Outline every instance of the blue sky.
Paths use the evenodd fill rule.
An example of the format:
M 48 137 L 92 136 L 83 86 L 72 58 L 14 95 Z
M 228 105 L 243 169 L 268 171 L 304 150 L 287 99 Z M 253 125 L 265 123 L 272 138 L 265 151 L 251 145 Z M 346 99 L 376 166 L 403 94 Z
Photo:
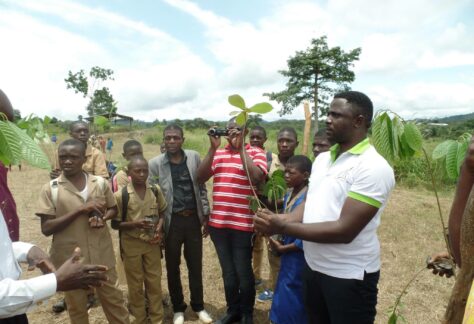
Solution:
M 76 119 L 79 114 L 86 115 L 85 108 L 87 100 L 67 89 L 64 82 L 68 71 L 88 70 L 95 65 L 115 70 L 115 81 L 107 83 L 118 103 L 118 112 L 144 120 L 200 117 L 215 120 L 225 120 L 232 109 L 227 102 L 228 95 L 239 93 L 251 104 L 267 100 L 261 93 L 282 90 L 286 81 L 277 71 L 286 68 L 286 60 L 298 50 L 307 49 L 311 39 L 327 34 L 329 46 L 340 46 L 346 50 L 362 47 L 362 55 L 355 65 L 356 79 L 351 88 L 367 93 L 372 98 L 377 109 L 391 109 L 406 118 L 423 117 L 438 117 L 472 112 L 474 107 L 474 23 L 474 2 L 469 0 L 436 1 L 428 0 L 411 1 L 343 0 L 318 1 L 300 0 L 275 1 L 161 0 L 128 1 L 0 0 L 0 37 L 2 44 L 0 55 L 0 88 L 7 93 L 15 107 L 25 115 L 31 113 L 53 116 L 63 119 Z M 264 119 L 278 119 L 279 104 L 273 102 L 275 110 Z M 298 108 L 289 118 L 303 118 L 302 108 Z

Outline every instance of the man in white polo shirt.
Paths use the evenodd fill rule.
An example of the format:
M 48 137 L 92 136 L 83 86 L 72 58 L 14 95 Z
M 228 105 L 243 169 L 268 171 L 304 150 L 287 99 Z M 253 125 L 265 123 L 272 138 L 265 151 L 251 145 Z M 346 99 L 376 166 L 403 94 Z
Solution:
M 304 252 L 307 266 L 303 275 L 305 305 L 310 323 L 373 323 L 375 318 L 380 267 L 380 249 L 376 231 L 380 221 L 380 217 L 395 183 L 393 170 L 383 157 L 370 145 L 367 136 L 373 113 L 372 101 L 364 94 L 353 90 L 336 94 L 330 106 L 326 123 L 328 139 L 335 144 L 329 152 L 321 153 L 313 164 L 306 204 L 290 214 L 278 215 L 265 210 L 259 211 L 255 220 L 256 229 L 267 234 L 280 233 L 297 237 L 303 239 Z

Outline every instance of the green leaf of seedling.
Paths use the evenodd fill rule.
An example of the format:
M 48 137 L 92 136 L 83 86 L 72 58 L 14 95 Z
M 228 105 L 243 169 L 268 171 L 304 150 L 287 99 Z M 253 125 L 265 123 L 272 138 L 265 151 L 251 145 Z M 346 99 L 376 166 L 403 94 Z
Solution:
M 388 322 L 388 324 L 396 324 L 398 319 L 398 317 L 394 311 L 390 316 Z
M 457 166 L 458 174 L 464 161 L 468 147 L 469 142 L 465 141 L 463 141 L 458 143 L 457 160 Z
M 436 146 L 432 153 L 432 159 L 435 160 L 440 159 L 445 157 L 448 151 L 449 146 L 455 141 L 453 140 L 448 140 L 441 143 Z
M 254 213 L 258 210 L 259 206 L 257 199 L 253 196 L 247 196 L 247 198 L 249 201 L 249 207 Z
M 98 116 L 94 117 L 94 124 L 99 126 L 103 126 L 107 125 L 107 124 L 109 121 L 106 117 L 102 116 Z
M 262 114 L 270 112 L 273 108 L 272 105 L 266 102 L 264 102 L 256 104 L 249 108 L 249 111 L 252 112 Z
M 459 171 L 457 168 L 458 145 L 458 141 L 453 141 L 449 146 L 447 151 L 446 158 L 446 170 L 447 174 L 450 179 L 456 179 L 459 173 Z
M 240 111 L 233 111 L 229 113 L 230 116 L 234 116 L 242 112 Z
M 14 124 L 8 121 L 0 121 L 0 152 L 1 160 L 7 164 L 14 162 L 17 162 L 21 160 L 21 146 L 13 127 L 18 128 Z
M 11 128 L 15 134 L 15 139 L 21 147 L 21 159 L 26 161 L 30 165 L 44 169 L 50 169 L 50 165 L 47 157 L 45 154 L 32 138 L 28 136 L 26 132 L 17 127 L 11 122 Z
M 423 140 L 422 135 L 420 131 L 417 126 L 413 123 L 406 123 L 404 129 L 404 131 L 406 135 L 406 139 L 408 144 L 415 152 L 419 152 L 422 148 L 422 144 Z
M 244 99 L 239 95 L 237 94 L 235 94 L 228 97 L 228 102 L 232 105 L 243 110 L 244 109 L 246 108 Z
M 235 122 L 240 126 L 241 126 L 245 125 L 247 118 L 247 114 L 245 112 L 241 112 L 240 114 L 236 116 Z

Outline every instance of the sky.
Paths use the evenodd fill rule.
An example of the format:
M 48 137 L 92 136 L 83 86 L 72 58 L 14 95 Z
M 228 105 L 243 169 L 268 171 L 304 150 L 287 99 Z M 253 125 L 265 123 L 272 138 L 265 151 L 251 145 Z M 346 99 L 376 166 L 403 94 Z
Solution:
M 118 112 L 145 121 L 202 118 L 212 120 L 227 120 L 232 107 L 227 102 L 228 95 L 239 93 L 249 106 L 269 99 L 262 93 L 284 90 L 286 79 L 277 71 L 286 69 L 287 59 L 298 51 L 308 49 L 311 39 L 326 35 L 329 47 L 340 46 L 345 52 L 361 46 L 360 60 L 353 65 L 356 79 L 351 85 L 352 89 L 364 92 L 373 100 L 375 109 L 390 109 L 405 118 L 433 118 L 474 112 L 474 1 L 470 0 L 328 0 L 252 0 L 227 1 L 217 0 L 143 0 L 139 1 L 119 0 L 100 1 L 82 0 L 0 0 L 0 87 L 23 116 L 30 114 L 54 116 L 62 120 L 74 120 L 79 115 L 87 115 L 85 108 L 88 100 L 68 89 L 64 81 L 69 71 L 89 70 L 94 66 L 113 69 L 115 80 L 102 84 L 109 87 L 117 102 Z M 267 120 L 279 119 L 280 104 L 271 102 L 275 110 L 262 117 Z M 293 113 L 284 117 L 304 119 L 303 107 L 297 107 Z

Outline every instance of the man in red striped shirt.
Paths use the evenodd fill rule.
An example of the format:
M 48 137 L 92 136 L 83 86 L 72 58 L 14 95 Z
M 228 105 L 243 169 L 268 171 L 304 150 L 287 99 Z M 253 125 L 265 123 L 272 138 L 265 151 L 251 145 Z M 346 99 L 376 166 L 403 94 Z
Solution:
M 197 179 L 199 183 L 203 183 L 213 176 L 214 180 L 213 189 L 213 206 L 208 225 L 208 229 L 216 250 L 222 270 L 227 308 L 227 313 L 215 323 L 222 324 L 238 322 L 247 324 L 253 323 L 253 308 L 255 297 L 254 277 L 251 264 L 252 256 L 253 221 L 254 213 L 250 210 L 248 197 L 253 195 L 252 187 L 257 185 L 264 180 L 267 173 L 267 165 L 265 153 L 262 149 L 244 143 L 246 133 L 236 123 L 232 118 L 227 125 L 228 133 L 227 139 L 228 143 L 223 149 L 219 149 L 221 142 L 221 138 L 217 136 L 210 136 L 210 148 L 197 171 Z M 245 161 L 247 172 L 244 166 L 243 161 Z

